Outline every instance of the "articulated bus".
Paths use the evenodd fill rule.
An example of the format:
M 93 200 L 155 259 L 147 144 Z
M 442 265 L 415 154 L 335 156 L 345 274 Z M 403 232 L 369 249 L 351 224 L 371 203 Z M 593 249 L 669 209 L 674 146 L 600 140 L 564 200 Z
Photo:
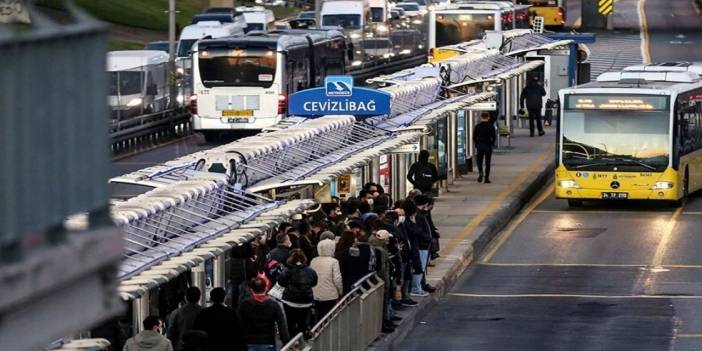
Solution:
M 562 28 L 565 26 L 567 13 L 567 0 L 517 0 L 517 4 L 529 5 L 531 6 L 529 10 L 531 21 L 535 17 L 542 17 L 544 22 L 544 27 L 557 28 Z
M 429 37 L 428 41 L 432 60 L 440 60 L 461 54 L 451 50 L 443 50 L 440 48 L 482 38 L 486 30 L 501 31 L 515 29 L 529 29 L 528 6 L 524 5 L 516 5 L 508 1 L 462 1 L 434 9 L 429 11 Z
M 583 200 L 662 200 L 680 204 L 689 193 L 702 187 L 702 72 L 702 67 L 684 63 L 664 63 L 652 65 L 627 67 L 624 71 L 603 73 L 596 82 L 560 90 L 561 111 L 558 141 L 558 163 L 555 180 L 555 193 L 557 198 L 568 200 L 570 206 L 580 206 Z
M 257 131 L 278 123 L 286 114 L 288 95 L 298 91 L 322 85 L 324 76 L 344 74 L 347 54 L 345 39 L 340 31 L 332 30 L 288 30 L 286 31 L 251 34 L 244 36 L 201 40 L 194 46 L 193 63 L 193 94 L 191 98 L 193 130 L 204 132 L 206 140 L 213 140 L 223 131 Z

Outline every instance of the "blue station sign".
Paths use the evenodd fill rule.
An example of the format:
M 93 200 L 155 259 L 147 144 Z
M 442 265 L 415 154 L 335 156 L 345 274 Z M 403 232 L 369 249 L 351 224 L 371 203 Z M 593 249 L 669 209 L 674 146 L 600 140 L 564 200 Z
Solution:
M 354 87 L 352 76 L 326 76 L 324 87 L 308 89 L 294 93 L 289 98 L 288 109 L 289 115 L 305 116 L 342 115 L 371 116 L 386 115 L 390 114 L 390 94 L 382 91 L 366 88 Z

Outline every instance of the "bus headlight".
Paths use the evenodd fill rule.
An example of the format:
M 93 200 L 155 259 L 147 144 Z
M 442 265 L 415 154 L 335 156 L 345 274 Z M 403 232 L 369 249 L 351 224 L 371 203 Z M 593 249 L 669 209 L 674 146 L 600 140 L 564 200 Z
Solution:
M 674 183 L 673 182 L 663 181 L 659 181 L 653 184 L 652 190 L 658 190 L 671 189 L 674 187 Z
M 560 181 L 559 182 L 559 186 L 563 188 L 570 189 L 579 189 L 580 187 L 578 183 L 573 180 L 562 180 Z
M 127 106 L 132 107 L 138 106 L 142 104 L 142 98 L 132 98 L 127 104 Z
M 357 33 L 352 33 L 351 35 L 350 33 L 350 38 L 353 39 L 357 39 L 361 38 L 361 34 Z

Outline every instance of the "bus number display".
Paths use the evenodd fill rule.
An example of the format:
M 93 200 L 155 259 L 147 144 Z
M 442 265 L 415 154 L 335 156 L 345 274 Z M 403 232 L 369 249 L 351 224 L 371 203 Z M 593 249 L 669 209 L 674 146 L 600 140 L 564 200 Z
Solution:
M 566 102 L 566 109 L 575 110 L 625 110 L 646 111 L 663 110 L 667 109 L 667 97 L 663 96 L 641 95 L 579 95 L 567 95 Z

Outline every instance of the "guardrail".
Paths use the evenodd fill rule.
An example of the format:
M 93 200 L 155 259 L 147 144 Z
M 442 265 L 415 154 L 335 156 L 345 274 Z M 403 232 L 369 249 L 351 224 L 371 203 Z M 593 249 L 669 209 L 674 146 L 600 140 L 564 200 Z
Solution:
M 321 319 L 310 331 L 311 337 L 305 341 L 302 333 L 294 336 L 280 351 L 309 351 L 313 350 L 328 351 L 363 351 L 381 334 L 383 316 L 384 282 L 376 273 L 370 273 L 355 284 L 352 290 L 341 299 L 328 314 Z
M 142 115 L 119 121 L 115 121 L 110 124 L 109 131 L 111 142 L 111 150 L 113 154 L 119 154 L 135 150 L 146 145 L 151 145 L 163 142 L 177 137 L 181 137 L 192 133 L 191 124 L 190 113 L 187 108 L 180 107 L 150 114 Z

